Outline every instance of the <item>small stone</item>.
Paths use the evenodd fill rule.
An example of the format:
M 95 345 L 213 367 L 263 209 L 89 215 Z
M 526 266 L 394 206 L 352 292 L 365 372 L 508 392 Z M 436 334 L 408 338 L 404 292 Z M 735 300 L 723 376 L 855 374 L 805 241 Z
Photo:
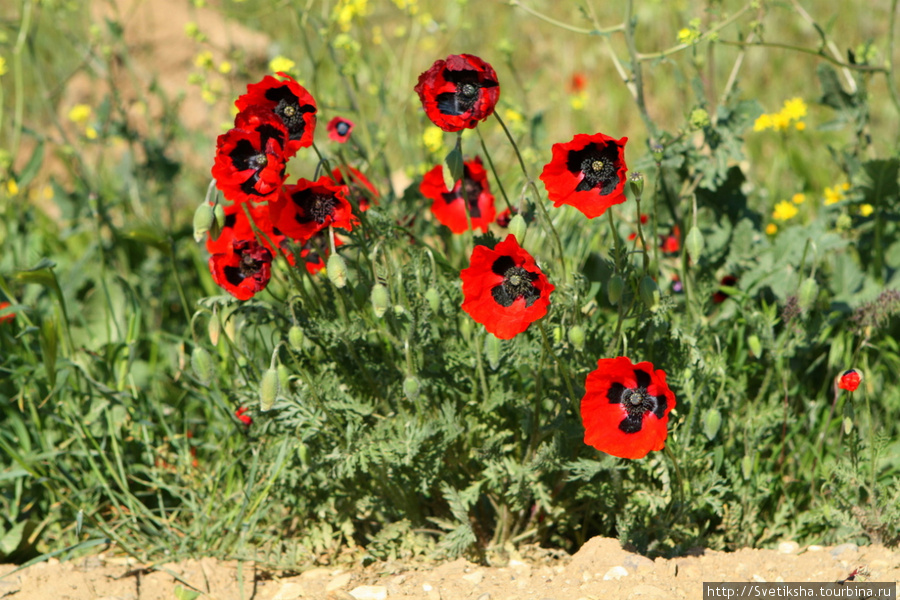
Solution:
M 326 592 L 337 590 L 346 587 L 350 582 L 353 576 L 349 573 L 343 573 L 335 577 L 325 586 Z
M 810 552 L 819 552 L 824 550 L 824 547 L 819 545 L 811 545 L 806 549 Z
M 849 551 L 856 552 L 858 549 L 857 545 L 852 543 L 845 543 L 847 544 L 842 544 L 832 549 L 830 553 L 834 559 L 838 559 L 844 553 Z
M 284 583 L 277 593 L 273 596 L 272 600 L 296 600 L 302 598 L 303 594 L 303 588 L 299 583 L 287 582 L 289 583 Z
M 794 554 L 798 552 L 799 548 L 799 543 L 792 541 L 787 541 L 779 544 L 778 547 L 778 552 L 784 554 Z
M 761 576 L 757 574 L 753 574 L 752 579 L 753 581 L 761 583 L 765 583 L 766 579 Z
M 422 586 L 423 591 L 428 592 L 432 591 L 433 590 L 433 586 L 427 583 L 424 583 Z
M 300 574 L 300 578 L 305 580 L 323 578 L 331 576 L 333 574 L 340 574 L 338 573 L 334 573 L 334 570 L 323 567 L 318 567 L 307 570 Z
M 477 585 L 481 583 L 484 577 L 484 573 L 479 570 L 463 575 L 462 574 L 462 579 L 467 581 L 473 584 L 473 585 Z
M 486 592 L 482 594 L 475 600 L 491 600 L 491 594 L 487 592 Z
M 386 586 L 365 585 L 363 586 L 359 586 L 350 591 L 349 594 L 357 600 L 386 600 L 388 594 Z
M 509 562 L 508 566 L 515 569 L 527 568 L 530 566 L 521 560 L 511 559 Z
M 629 575 L 628 571 L 624 567 L 620 566 L 615 566 L 610 568 L 603 577 L 603 580 L 607 581 L 610 580 L 618 580 Z

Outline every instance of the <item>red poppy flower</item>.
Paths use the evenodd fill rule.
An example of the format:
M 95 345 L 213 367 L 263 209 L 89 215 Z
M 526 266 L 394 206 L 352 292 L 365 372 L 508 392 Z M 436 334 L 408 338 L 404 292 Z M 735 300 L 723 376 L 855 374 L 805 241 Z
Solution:
M 519 212 L 514 209 L 507 208 L 503 211 L 497 216 L 495 221 L 497 225 L 503 228 L 508 227 L 511 221 L 513 216 Z
M 661 243 L 660 247 L 665 254 L 674 254 L 679 252 L 681 247 L 680 226 L 675 225 L 668 236 L 663 237 Z
M 326 231 L 320 231 L 311 237 L 303 246 L 300 253 L 301 258 L 304 262 L 304 265 L 310 275 L 315 275 L 325 268 L 327 259 L 330 254 L 330 242 L 329 237 Z M 343 241 L 336 236 L 335 239 L 335 247 L 339 247 L 343 245 Z
M 273 255 L 278 251 L 282 252 L 292 266 L 296 263 L 293 253 L 287 249 L 286 241 L 287 237 L 272 225 L 269 204 L 246 204 L 234 203 L 224 207 L 225 217 L 225 223 L 219 236 L 214 241 L 210 236 L 206 243 L 207 251 L 211 254 L 224 254 L 230 251 L 235 242 L 245 240 L 256 240 L 269 250 Z M 245 205 L 253 222 L 251 223 L 245 211 Z
M 496 74 L 491 65 L 476 56 L 465 54 L 448 56 L 446 60 L 438 60 L 426 71 L 420 75 L 415 89 L 430 120 L 444 131 L 455 132 L 467 128 L 474 128 L 480 120 L 488 118 L 493 112 L 499 97 L 500 89 Z
M 235 415 L 244 425 L 248 427 L 252 424 L 253 420 L 251 416 L 244 414 L 248 411 L 248 407 L 242 406 L 235 411 Z
M 713 294 L 713 302 L 717 304 L 724 302 L 730 295 L 730 293 L 720 289 Z M 719 286 L 734 287 L 738 280 L 737 277 L 730 275 L 725 275 L 720 281 Z
M 493 195 L 489 191 L 487 173 L 479 156 L 473 160 L 464 162 L 464 181 L 456 182 L 452 193 L 445 184 L 441 165 L 436 166 L 424 175 L 420 188 L 422 194 L 433 201 L 431 209 L 437 220 L 448 227 L 456 234 L 464 233 L 467 229 L 466 204 L 470 215 L 473 229 L 480 229 L 486 233 L 496 214 Z M 465 201 L 462 197 L 465 192 Z
M 15 313 L 10 313 L 0 317 L 0 323 L 10 322 L 15 319 Z M 1 311 L 10 306 L 12 306 L 10 302 L 5 301 L 0 303 L 0 311 Z
M 862 381 L 862 372 L 854 368 L 844 372 L 839 378 L 838 385 L 839 388 L 852 392 L 856 390 Z
M 346 197 L 348 191 L 347 186 L 338 185 L 327 176 L 322 176 L 315 182 L 301 178 L 297 184 L 285 186 L 277 201 L 271 204 L 273 222 L 276 227 L 286 235 L 302 244 L 308 240 L 316 233 L 331 226 L 344 229 L 348 231 L 352 230 L 354 221 L 351 206 Z
M 218 187 L 227 199 L 237 202 L 253 201 L 263 202 L 276 196 L 285 179 L 285 144 L 287 140 L 287 131 L 278 119 L 260 109 L 250 109 L 237 115 L 235 128 L 218 137 L 215 162 L 212 168 L 212 174 Z
M 343 165 L 335 168 L 332 172 L 332 176 L 335 184 L 347 186 L 349 193 L 349 199 L 355 201 L 360 211 L 365 211 L 369 209 L 371 203 L 377 204 L 380 196 L 374 185 L 358 170 L 348 165 Z M 345 181 L 344 172 L 348 174 L 349 181 Z
M 299 148 L 311 146 L 313 142 L 317 109 L 315 100 L 309 92 L 286 73 L 278 72 L 280 80 L 272 76 L 266 76 L 258 83 L 248 85 L 246 94 L 239 97 L 235 103 L 238 109 L 242 112 L 253 106 L 261 107 L 275 114 L 287 129 L 289 136 L 284 155 L 288 158 L 295 154 Z
M 614 139 L 602 133 L 592 135 L 578 134 L 568 143 L 552 145 L 552 160 L 545 165 L 540 178 L 544 183 L 550 199 L 556 207 L 566 204 L 577 208 L 589 218 L 600 216 L 612 205 L 623 203 L 626 199 L 624 192 L 627 168 L 624 157 L 624 148 L 628 138 Z
M 258 292 L 262 291 L 268 284 L 271 274 L 272 253 L 254 240 L 241 240 L 233 243 L 229 251 L 219 254 L 215 254 L 210 257 L 209 266 L 213 279 L 217 284 L 239 300 L 246 300 L 251 298 Z
M 668 416 L 676 403 L 674 393 L 667 387 L 665 371 L 655 370 L 650 362 L 633 363 L 626 357 L 598 360 L 598 368 L 588 375 L 585 384 L 586 392 L 580 405 L 585 432 L 585 443 L 613 456 L 635 459 L 645 457 L 650 451 L 663 449 L 667 435 Z
M 354 123 L 351 121 L 342 117 L 335 117 L 330 120 L 326 127 L 327 132 L 330 139 L 339 143 L 344 143 L 348 141 L 351 132 L 354 127 Z
M 505 240 L 497 244 L 493 250 L 481 245 L 475 246 L 470 261 L 470 266 L 461 272 L 464 298 L 462 308 L 477 322 L 483 324 L 488 331 L 500 339 L 509 339 L 526 330 L 531 323 L 546 315 L 550 294 L 556 289 L 547 279 L 528 252 L 521 248 L 514 235 L 508 235 Z
M 571 94 L 577 94 L 582 92 L 586 89 L 587 83 L 587 77 L 581 73 L 576 72 L 571 76 L 569 85 L 569 89 Z

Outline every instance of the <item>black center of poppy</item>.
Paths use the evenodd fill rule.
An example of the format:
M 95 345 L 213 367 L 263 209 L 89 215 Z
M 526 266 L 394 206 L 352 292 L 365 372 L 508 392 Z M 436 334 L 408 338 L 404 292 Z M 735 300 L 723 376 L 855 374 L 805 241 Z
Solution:
M 336 126 L 336 131 L 340 136 L 344 136 L 348 134 L 350 130 L 350 124 L 345 121 L 339 121 Z
M 463 197 L 468 207 L 469 213 L 472 218 L 481 218 L 481 212 L 478 200 L 483 190 L 482 184 L 470 177 L 469 167 L 464 167 L 464 179 L 462 189 L 465 192 Z M 460 199 L 459 191 L 442 193 L 443 200 L 448 204 L 450 204 Z
M 308 189 L 292 194 L 292 200 L 301 210 L 296 213 L 295 220 L 301 224 L 305 224 L 314 221 L 319 224 L 324 224 L 327 219 L 333 216 L 336 203 L 335 195 L 318 193 Z
M 240 258 L 237 266 L 225 266 L 223 270 L 226 279 L 231 285 L 238 286 L 247 278 L 256 276 L 260 271 L 267 260 L 271 261 L 271 255 L 267 249 L 260 247 L 254 243 L 244 242 L 235 245 L 234 251 L 240 255 Z
M 303 116 L 308 113 L 316 113 L 316 108 L 308 104 L 301 105 L 300 100 L 290 89 L 287 85 L 271 88 L 265 91 L 265 97 L 269 100 L 277 103 L 273 110 L 282 120 L 289 133 L 290 140 L 297 140 L 302 138 L 305 130 L 306 122 Z
M 610 404 L 621 404 L 626 411 L 627 415 L 619 424 L 619 429 L 625 433 L 636 433 L 642 430 L 644 414 L 651 413 L 661 420 L 664 416 L 667 405 L 667 399 L 665 395 L 652 396 L 647 389 L 651 382 L 651 376 L 645 371 L 636 368 L 634 372 L 637 384 L 637 388 L 627 388 L 622 383 L 614 382 L 610 385 L 607 395 Z
M 479 98 L 481 89 L 495 87 L 499 84 L 495 81 L 481 79 L 478 72 L 473 70 L 444 70 L 443 75 L 445 80 L 456 85 L 456 90 L 452 92 L 446 92 L 436 95 L 438 109 L 441 113 L 452 116 L 461 115 L 471 110 Z
M 541 295 L 540 290 L 532 283 L 538 279 L 538 275 L 516 265 L 510 256 L 501 256 L 492 264 L 492 272 L 503 277 L 502 283 L 490 289 L 492 296 L 497 303 L 504 307 L 509 307 L 520 297 L 524 298 L 526 307 L 530 307 Z
M 574 176 L 581 172 L 584 176 L 577 186 L 575 191 L 586 191 L 597 189 L 601 195 L 606 195 L 614 191 L 619 183 L 618 170 L 619 160 L 619 147 L 614 143 L 600 144 L 592 143 L 580 150 L 569 151 L 567 162 L 567 168 Z

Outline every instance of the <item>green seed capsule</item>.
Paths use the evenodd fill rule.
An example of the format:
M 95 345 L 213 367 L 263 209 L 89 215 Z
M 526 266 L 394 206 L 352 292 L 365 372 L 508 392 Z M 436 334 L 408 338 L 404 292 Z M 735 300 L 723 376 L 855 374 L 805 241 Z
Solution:
M 279 364 L 277 368 L 278 377 L 280 389 L 285 390 L 290 390 L 290 371 L 284 364 Z
M 761 357 L 762 353 L 762 347 L 760 339 L 754 334 L 749 336 L 747 340 L 749 348 L 752 354 L 757 358 Z
M 302 467 L 308 467 L 309 450 L 306 444 L 301 442 L 297 447 L 297 453 L 300 460 Z
M 413 402 L 418 399 L 420 391 L 420 384 L 416 377 L 412 376 L 407 376 L 403 383 L 403 389 L 404 393 L 409 400 Z
M 485 339 L 485 354 L 488 360 L 488 362 L 492 370 L 496 371 L 499 366 L 501 350 L 501 342 L 497 337 L 492 334 L 488 333 Z
M 370 296 L 375 316 L 378 318 L 382 317 L 391 305 L 389 293 L 386 287 L 380 283 L 376 283 L 373 287 Z
M 220 324 L 219 320 L 214 313 L 212 317 L 208 322 L 208 333 L 210 341 L 213 346 L 217 346 L 220 334 Z
M 519 244 L 523 243 L 527 230 L 527 226 L 524 219 L 521 214 L 516 214 L 511 218 L 508 228 L 508 232 L 513 235 L 514 235 Z
M 222 203 L 217 203 L 214 209 L 214 214 L 215 218 L 210 229 L 210 235 L 213 240 L 217 240 L 225 226 L 226 217 Z
M 279 389 L 279 381 L 277 369 L 270 368 L 262 376 L 260 384 L 260 409 L 264 412 L 270 410 L 274 405 Z
M 714 440 L 720 428 L 722 420 L 722 416 L 718 409 L 712 408 L 707 411 L 704 417 L 703 426 L 704 433 L 710 441 Z
M 801 283 L 798 293 L 798 304 L 803 310 L 807 310 L 813 306 L 818 296 L 819 289 L 814 277 L 809 277 Z
M 704 239 L 699 227 L 692 227 L 685 240 L 685 246 L 688 252 L 689 256 L 694 263 L 698 262 L 702 254 L 704 247 Z
M 211 205 L 204 201 L 196 208 L 193 218 L 193 236 L 196 242 L 201 242 L 209 231 L 213 224 L 215 219 L 214 211 Z
M 288 339 L 291 349 L 297 352 L 301 352 L 303 347 L 304 335 L 302 328 L 297 325 L 293 325 L 289 330 L 288 335 Z
M 843 423 L 844 434 L 848 435 L 852 432 L 853 428 L 853 420 L 849 416 L 844 418 Z
M 203 348 L 198 346 L 194 348 L 191 354 L 191 365 L 195 375 L 202 384 L 208 384 L 212 377 L 213 371 L 212 359 L 209 353 Z
M 646 307 L 655 312 L 659 306 L 660 298 L 660 294 L 659 289 L 655 281 L 649 276 L 644 276 L 641 281 L 639 287 L 640 296 Z
M 576 325 L 569 328 L 568 333 L 568 340 L 576 350 L 581 350 L 584 348 L 585 338 L 585 330 L 580 326 Z
M 346 286 L 347 278 L 346 265 L 342 257 L 339 254 L 335 253 L 328 257 L 326 265 L 327 276 L 337 288 L 342 288 Z
M 615 275 L 611 277 L 607 286 L 607 291 L 608 299 L 611 305 L 617 305 L 621 299 L 624 291 L 625 281 L 620 275 Z
M 744 456 L 741 461 L 741 466 L 742 474 L 745 480 L 750 480 L 752 475 L 753 469 L 753 458 L 750 456 Z
M 436 314 L 440 313 L 440 297 L 438 291 L 434 288 L 429 288 L 425 293 L 425 298 L 432 312 Z

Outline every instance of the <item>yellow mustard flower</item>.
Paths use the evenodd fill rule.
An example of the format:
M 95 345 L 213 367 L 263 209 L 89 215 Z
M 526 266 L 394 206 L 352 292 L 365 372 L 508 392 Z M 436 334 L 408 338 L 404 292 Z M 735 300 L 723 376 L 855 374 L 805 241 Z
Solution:
M 269 64 L 269 68 L 271 71 L 276 73 L 281 72 L 290 72 L 296 66 L 295 62 L 288 58 L 281 55 L 279 55 L 270 60 Z
M 791 203 L 785 200 L 783 200 L 776 205 L 773 214 L 773 219 L 780 221 L 785 221 L 790 219 L 797 215 L 798 211 L 796 207 Z
M 17 183 L 13 178 L 9 178 L 6 183 L 7 191 L 9 196 L 14 196 L 18 194 L 19 188 Z
M 795 129 L 798 131 L 804 131 L 806 127 L 806 123 L 802 121 L 798 121 L 795 125 Z
M 791 120 L 799 120 L 806 116 L 807 112 L 807 106 L 802 98 L 796 97 L 785 101 L 781 112 Z
M 92 110 L 90 106 L 86 104 L 75 104 L 69 111 L 67 117 L 72 122 L 78 124 L 83 124 L 90 118 Z
M 773 235 L 778 232 L 778 227 L 777 225 L 773 223 L 769 223 L 766 227 L 765 231 L 769 235 Z
M 194 59 L 194 65 L 199 68 L 208 69 L 212 69 L 213 65 L 213 57 L 212 52 L 208 50 L 204 50 L 197 54 Z
M 783 131 L 787 129 L 791 122 L 788 116 L 780 112 L 775 114 L 771 115 L 772 121 L 772 128 L 778 131 Z
M 231 61 L 224 61 L 219 64 L 218 69 L 219 73 L 224 74 L 228 74 L 232 71 L 233 67 Z
M 843 192 L 839 186 L 834 187 L 826 187 L 824 191 L 824 203 L 826 206 L 835 204 L 839 202 L 845 198 Z
M 579 111 L 585 109 L 587 96 L 585 92 L 579 92 L 579 93 L 571 95 L 569 99 L 570 105 L 573 110 Z
M 799 205 L 804 203 L 806 199 L 806 198 L 805 194 L 801 193 L 795 193 L 792 197 L 791 199 L 793 203 Z
M 435 153 L 439 152 L 443 146 L 443 132 L 438 126 L 430 126 L 423 132 L 423 142 L 425 146 L 430 152 Z
M 868 217 L 873 214 L 874 208 L 871 204 L 867 203 L 863 203 L 865 204 L 860 205 L 859 210 L 860 215 L 864 217 Z
M 84 134 L 86 138 L 92 140 L 96 139 L 98 136 L 98 132 L 93 126 L 89 126 L 85 128 Z
M 840 184 L 840 189 L 844 191 L 848 191 L 850 188 L 851 187 L 849 183 L 847 182 L 843 182 L 845 183 Z
M 754 125 L 754 131 L 763 131 L 772 127 L 773 125 L 772 120 L 772 116 L 768 114 L 762 114 L 755 120 Z

